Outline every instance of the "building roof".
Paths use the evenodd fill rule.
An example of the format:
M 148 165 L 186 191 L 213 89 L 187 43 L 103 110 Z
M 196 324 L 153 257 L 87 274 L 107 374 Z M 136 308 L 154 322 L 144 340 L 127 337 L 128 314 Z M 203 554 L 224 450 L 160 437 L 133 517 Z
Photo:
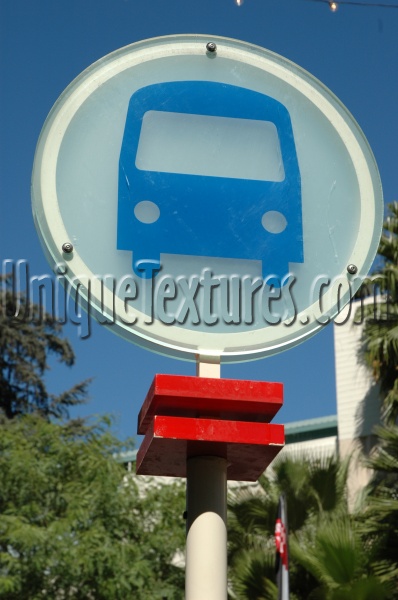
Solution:
M 305 420 L 285 424 L 285 438 L 286 444 L 329 437 L 338 435 L 338 431 L 337 414 L 329 416 Z

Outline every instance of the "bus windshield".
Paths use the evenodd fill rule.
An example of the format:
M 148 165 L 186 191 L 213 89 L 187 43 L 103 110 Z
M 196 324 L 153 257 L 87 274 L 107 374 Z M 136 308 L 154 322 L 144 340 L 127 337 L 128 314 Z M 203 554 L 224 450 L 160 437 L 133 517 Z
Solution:
M 135 166 L 140 170 L 192 175 L 200 175 L 238 179 L 282 182 L 285 177 L 278 132 L 274 123 L 266 121 L 161 111 L 147 111 L 143 118 L 136 157 Z

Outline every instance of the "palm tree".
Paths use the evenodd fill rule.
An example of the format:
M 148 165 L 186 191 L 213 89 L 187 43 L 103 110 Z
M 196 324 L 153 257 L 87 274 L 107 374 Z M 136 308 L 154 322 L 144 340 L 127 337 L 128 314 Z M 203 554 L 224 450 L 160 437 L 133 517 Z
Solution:
M 375 471 L 373 477 L 367 488 L 363 512 L 358 521 L 359 529 L 363 538 L 374 557 L 374 571 L 382 581 L 392 586 L 389 598 L 398 598 L 398 560 L 395 556 L 398 536 L 398 429 L 397 425 L 398 411 L 398 201 L 388 204 L 388 214 L 384 222 L 384 229 L 378 252 L 381 262 L 377 271 L 372 273 L 371 278 L 376 285 L 377 298 L 374 307 L 370 307 L 365 321 L 361 351 L 367 364 L 372 368 L 375 379 L 380 383 L 382 402 L 382 420 L 385 426 L 376 428 L 375 432 L 378 436 L 378 444 L 372 456 L 366 460 L 367 465 Z
M 395 423 L 398 416 L 398 202 L 394 202 L 388 205 L 389 213 L 384 222 L 384 229 L 378 252 L 381 262 L 380 268 L 372 273 L 371 279 L 375 286 L 376 291 L 381 295 L 374 305 L 368 307 L 363 333 L 363 342 L 361 351 L 367 364 L 371 367 L 376 381 L 380 383 L 383 405 L 383 417 L 386 422 Z
M 398 529 L 398 425 L 387 425 L 376 429 L 379 439 L 379 444 L 373 455 L 368 459 L 367 463 L 374 471 L 373 477 L 367 488 L 367 493 L 365 509 L 359 521 L 360 530 L 362 535 L 372 549 L 375 563 L 375 571 L 382 581 L 388 582 L 392 586 L 390 598 L 398 598 L 398 562 L 397 551 Z
M 372 600 L 395 599 L 397 563 L 393 561 L 398 521 L 394 512 L 394 522 L 390 514 L 394 508 L 389 502 L 392 496 L 390 487 L 388 497 L 383 494 L 383 485 L 379 489 L 379 500 L 372 505 L 367 503 L 365 511 L 361 516 L 348 514 L 346 491 L 348 462 L 331 457 L 321 459 L 284 456 L 273 464 L 272 472 L 261 477 L 258 487 L 242 489 L 233 496 L 229 503 L 230 515 L 229 519 L 230 597 L 237 600 L 276 600 L 278 596 L 274 569 L 275 559 L 274 528 L 279 494 L 284 493 L 287 500 L 289 516 L 289 535 L 290 555 L 289 564 L 291 600 Z M 373 460 L 373 467 L 389 469 L 388 477 L 398 477 L 398 427 L 390 436 L 388 444 Z M 388 526 L 380 538 L 378 528 L 388 522 Z M 398 500 L 398 494 L 395 498 L 395 511 Z M 380 502 L 384 510 L 380 510 Z
M 389 586 L 379 578 L 373 571 L 372 554 L 364 544 L 351 517 L 339 510 L 324 517 L 317 527 L 314 535 L 306 528 L 295 535 L 291 541 L 291 553 L 297 563 L 315 578 L 316 584 L 309 593 L 300 597 L 310 600 L 369 600 L 391 598 Z
M 274 531 L 279 495 L 285 493 L 289 514 L 289 529 L 291 536 L 302 535 L 307 539 L 314 538 L 319 523 L 327 515 L 337 511 L 343 514 L 347 514 L 346 487 L 348 461 L 342 462 L 333 457 L 306 460 L 301 457 L 290 457 L 285 455 L 275 461 L 271 473 L 261 476 L 257 489 L 249 488 L 240 491 L 229 501 L 229 549 L 231 586 L 233 591 L 232 597 L 249 600 L 273 600 L 277 598 L 274 568 L 275 558 Z M 293 547 L 290 566 L 291 592 L 291 599 L 307 598 L 311 592 L 319 587 L 319 583 L 315 575 L 296 559 L 301 552 L 299 542 Z

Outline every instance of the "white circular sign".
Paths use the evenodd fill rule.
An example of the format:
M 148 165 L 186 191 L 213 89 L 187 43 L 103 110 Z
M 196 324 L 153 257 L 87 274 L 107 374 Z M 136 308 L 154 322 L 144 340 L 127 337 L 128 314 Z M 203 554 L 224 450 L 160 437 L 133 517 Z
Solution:
M 288 348 L 316 333 L 353 298 L 376 254 L 382 226 L 383 202 L 378 170 L 369 145 L 352 116 L 329 90 L 300 67 L 269 51 L 244 42 L 208 35 L 177 35 L 143 41 L 113 52 L 84 71 L 62 94 L 46 120 L 37 147 L 33 172 L 32 194 L 35 223 L 52 267 L 66 266 L 66 281 L 89 311 L 113 331 L 152 350 L 187 359 L 200 355 L 230 361 L 256 359 Z

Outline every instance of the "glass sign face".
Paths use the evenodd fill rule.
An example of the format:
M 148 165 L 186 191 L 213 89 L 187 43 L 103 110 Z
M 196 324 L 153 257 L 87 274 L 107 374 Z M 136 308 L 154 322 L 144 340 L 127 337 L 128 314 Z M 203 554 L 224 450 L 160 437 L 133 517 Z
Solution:
M 188 360 L 200 356 L 230 361 L 256 359 L 283 350 L 307 339 L 338 315 L 352 298 L 367 273 L 376 253 L 382 225 L 383 203 L 378 169 L 365 137 L 348 111 L 319 81 L 286 59 L 251 44 L 214 36 L 184 35 L 146 40 L 118 50 L 89 67 L 64 92 L 49 115 L 38 142 L 32 180 L 33 211 L 38 232 L 52 267 L 65 271 L 66 283 L 89 312 L 109 329 L 152 350 Z M 216 42 L 217 52 L 210 55 L 205 48 L 209 41 Z M 66 242 L 73 246 L 72 252 L 64 252 Z

